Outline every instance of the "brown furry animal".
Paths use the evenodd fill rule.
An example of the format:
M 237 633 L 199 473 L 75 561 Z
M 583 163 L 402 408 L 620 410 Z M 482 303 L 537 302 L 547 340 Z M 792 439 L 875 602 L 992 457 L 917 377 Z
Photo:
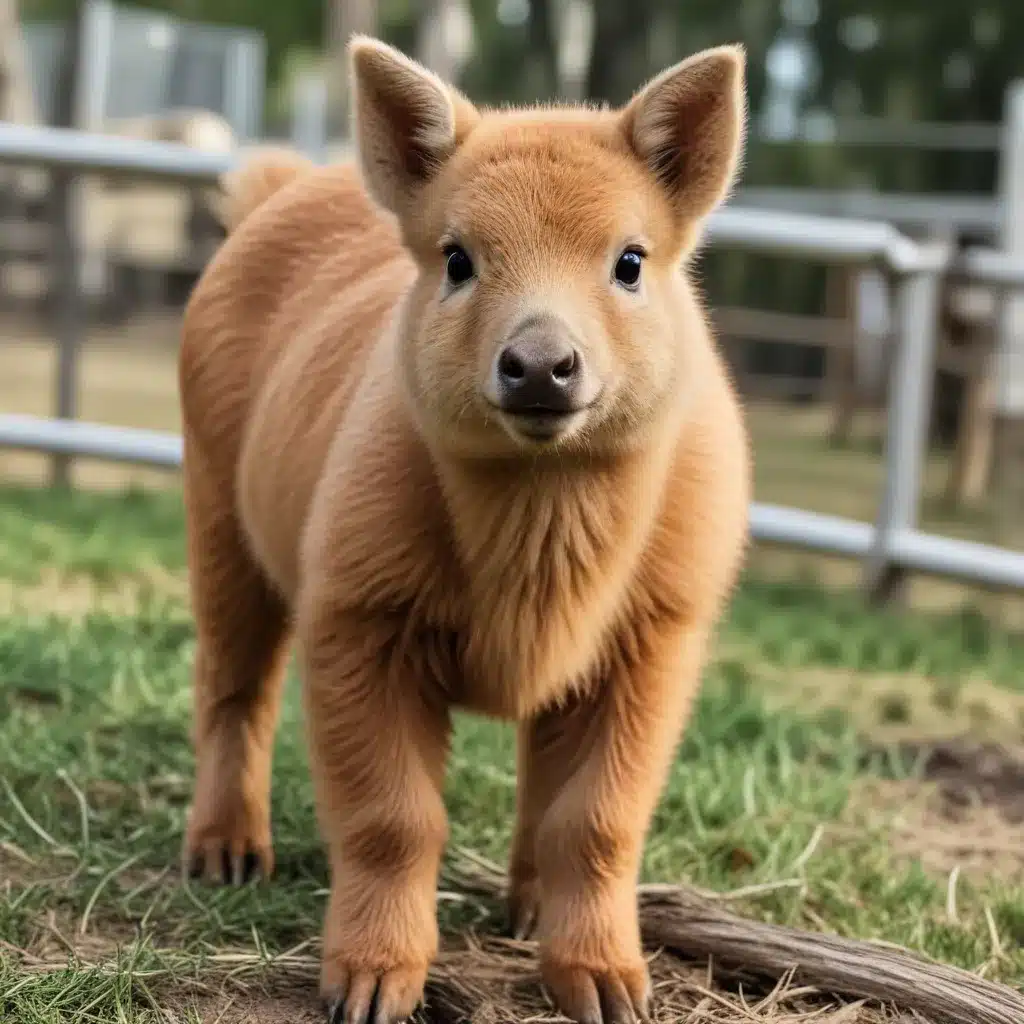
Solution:
M 236 880 L 272 867 L 268 797 L 272 740 L 288 641 L 298 639 L 320 822 L 331 855 L 332 889 L 325 920 L 322 988 L 331 1020 L 393 1022 L 413 1012 L 438 945 L 435 886 L 447 829 L 442 789 L 452 707 L 519 722 L 518 820 L 511 863 L 514 926 L 539 935 L 544 983 L 563 1011 L 580 1022 L 621 1022 L 646 1011 L 649 985 L 639 937 L 635 885 L 644 837 L 699 679 L 710 635 L 738 571 L 747 535 L 748 449 L 740 411 L 685 268 L 703 221 L 731 187 L 742 146 L 745 116 L 743 52 L 733 47 L 706 51 L 659 75 L 622 110 L 548 109 L 485 112 L 400 53 L 368 38 L 350 43 L 359 167 L 318 168 L 282 153 L 258 158 L 232 180 L 228 238 L 199 284 L 187 310 L 180 366 L 191 578 L 198 636 L 195 676 L 197 778 L 185 849 L 193 870 Z

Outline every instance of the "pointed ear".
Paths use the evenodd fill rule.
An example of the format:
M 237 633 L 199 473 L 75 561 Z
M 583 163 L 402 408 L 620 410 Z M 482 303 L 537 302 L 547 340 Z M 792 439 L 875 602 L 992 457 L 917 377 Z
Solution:
M 745 54 L 741 46 L 726 46 L 702 51 L 659 74 L 640 91 L 622 112 L 623 126 L 632 148 L 669 192 L 681 219 L 701 220 L 726 198 L 737 176 L 744 143 L 746 123 Z
M 472 104 L 438 77 L 397 50 L 377 40 L 357 34 L 348 45 L 351 74 L 352 119 L 360 169 L 369 193 L 382 207 L 399 214 L 406 209 L 420 187 L 428 181 L 455 150 L 479 116 Z

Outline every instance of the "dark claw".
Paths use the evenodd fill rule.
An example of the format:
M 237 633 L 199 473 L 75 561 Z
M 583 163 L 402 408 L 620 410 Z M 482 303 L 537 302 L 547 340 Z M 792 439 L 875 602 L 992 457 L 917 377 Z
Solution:
M 263 864 L 260 855 L 253 851 L 248 851 L 242 856 L 233 857 L 225 846 L 220 852 L 220 866 L 219 881 L 224 885 L 240 886 L 263 876 Z M 187 872 L 190 879 L 201 880 L 206 874 L 206 857 L 201 849 L 191 854 L 187 863 Z
M 348 1007 L 344 997 L 335 997 L 324 1000 L 325 1015 L 327 1024 L 402 1024 L 400 1022 L 381 1017 L 379 1013 L 379 1001 L 380 987 L 378 982 L 369 1003 L 364 1012 L 352 1011 L 352 1007 Z M 350 1012 L 346 1016 L 346 1008 Z
M 521 907 L 515 913 L 512 919 L 511 935 L 517 941 L 525 941 L 530 939 L 534 933 L 536 922 L 536 912 L 531 908 Z
M 366 1024 L 385 1024 L 379 1015 L 379 999 L 380 987 L 378 986 L 374 992 L 364 1020 Z
M 249 850 L 241 857 L 234 858 L 233 868 L 231 878 L 231 883 L 236 886 L 241 886 L 258 876 L 260 869 L 260 860 L 259 855 Z
M 204 867 L 204 859 L 201 853 L 194 853 L 189 860 L 188 867 L 188 874 L 190 879 L 195 880 L 201 879 Z
M 417 1012 L 422 1008 L 422 993 L 409 1015 L 398 1016 L 399 1005 L 406 1001 L 400 990 L 392 987 L 389 995 L 389 980 L 393 985 L 395 978 L 389 978 L 388 973 L 375 977 L 371 972 L 356 972 L 340 985 L 331 988 L 332 992 L 344 991 L 344 995 L 332 994 L 322 994 L 321 999 L 326 1024 L 407 1024 L 421 1019 Z
M 262 869 L 261 860 L 258 854 L 250 851 L 246 853 L 243 859 L 242 876 L 243 883 L 261 877 L 262 873 Z

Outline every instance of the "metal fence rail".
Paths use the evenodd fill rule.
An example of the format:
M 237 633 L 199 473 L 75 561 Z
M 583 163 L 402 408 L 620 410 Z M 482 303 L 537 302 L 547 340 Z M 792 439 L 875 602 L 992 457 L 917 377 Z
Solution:
M 148 466 L 161 469 L 175 470 L 180 468 L 182 459 L 182 440 L 179 434 L 61 419 L 48 419 L 25 415 L 1 414 L 0 419 L 0 447 L 18 450 L 38 452 L 66 457 L 89 457 L 106 461 Z
M 875 525 L 781 506 L 755 503 L 751 510 L 752 534 L 761 541 L 865 560 L 870 584 L 883 594 L 908 571 L 936 574 L 994 587 L 1024 589 L 1024 553 L 927 534 L 917 530 L 917 510 L 929 412 L 931 369 L 935 353 L 940 280 L 950 270 L 969 280 L 1002 288 L 1024 288 L 1024 267 L 994 252 L 971 250 L 953 265 L 947 245 L 916 243 L 886 223 L 779 212 L 731 205 L 710 217 L 705 238 L 710 245 L 831 262 L 878 266 L 893 280 L 898 347 L 890 382 L 890 414 L 886 440 L 885 481 Z M 0 130 L 0 163 L 42 166 L 65 174 L 98 173 L 212 184 L 238 160 L 177 145 L 99 136 L 73 131 L 1 125 Z M 181 439 L 176 435 L 56 419 L 0 415 L 0 447 L 49 453 L 62 458 L 86 457 L 174 469 L 181 463 Z
M 215 184 L 220 174 L 230 169 L 235 160 L 222 154 L 196 149 L 180 143 L 164 143 L 74 130 L 0 123 L 0 163 L 41 167 L 53 170 L 94 173 L 112 177 L 159 180 L 189 184 Z
M 841 191 L 810 188 L 748 187 L 738 189 L 734 201 L 735 206 L 872 220 L 880 220 L 911 230 L 929 232 L 937 230 L 967 230 L 991 237 L 997 236 L 1005 216 L 1004 205 L 999 197 L 950 194 L 935 195 L 880 193 L 868 191 Z

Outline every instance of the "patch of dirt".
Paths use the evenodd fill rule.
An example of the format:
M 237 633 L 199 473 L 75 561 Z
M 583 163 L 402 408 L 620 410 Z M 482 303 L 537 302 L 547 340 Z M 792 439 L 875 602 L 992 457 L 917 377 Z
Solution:
M 653 1024 L 690 1020 L 718 1024 L 767 1023 L 778 1024 L 894 1024 L 913 1019 L 915 1024 L 940 1024 L 926 1016 L 906 1017 L 880 1003 L 841 998 L 793 979 L 785 967 L 759 974 L 716 969 L 717 959 L 696 961 L 666 950 L 680 914 L 671 894 L 657 887 L 647 895 L 646 935 L 654 994 Z M 209 952 L 201 962 L 172 948 L 162 949 L 167 975 L 147 981 L 147 988 L 169 1024 L 325 1024 L 316 989 L 319 974 L 318 941 L 311 940 L 295 950 L 268 959 L 258 951 L 225 949 Z M 514 941 L 495 934 L 449 936 L 429 978 L 425 1008 L 414 1018 L 418 1024 L 565 1024 L 543 992 L 537 967 L 535 943 Z M 85 934 L 80 934 L 80 919 L 52 909 L 36 920 L 22 947 L 0 943 L 6 953 L 13 954 L 25 972 L 64 970 L 70 958 L 81 967 L 110 965 L 140 938 L 131 922 L 95 914 Z M 465 878 L 473 897 L 495 898 L 495 879 L 474 875 Z M 723 928 L 723 919 L 713 910 L 713 928 Z
M 979 804 L 996 808 L 1009 823 L 1019 824 L 1024 822 L 1024 751 L 993 743 L 975 743 L 965 739 L 916 749 L 911 747 L 905 752 L 922 761 L 924 777 L 937 783 L 944 798 L 951 808 L 970 808 Z
M 954 870 L 970 873 L 980 880 L 995 878 L 1011 881 L 1024 880 L 1024 752 L 1011 747 L 960 740 L 931 744 L 905 744 L 898 748 L 902 757 L 918 762 L 921 778 L 905 782 L 865 777 L 855 787 L 842 822 L 829 828 L 833 834 L 866 826 L 883 830 L 897 856 L 911 857 L 936 876 L 948 877 Z
M 84 934 L 79 929 L 81 919 L 73 916 L 65 910 L 51 908 L 34 920 L 23 947 L 16 950 L 27 965 L 43 968 L 52 964 L 66 965 L 69 958 L 85 963 L 99 963 L 115 957 L 118 950 L 130 947 L 138 940 L 138 930 L 129 922 L 107 918 L 98 921 L 90 920 Z
M 1009 822 L 998 807 L 974 802 L 966 803 L 951 802 L 937 782 L 899 782 L 866 778 L 855 788 L 841 824 L 829 827 L 830 835 L 841 836 L 848 829 L 859 832 L 863 827 L 878 828 L 885 836 L 895 857 L 915 860 L 937 878 L 947 879 L 954 870 L 973 877 L 980 882 L 996 878 L 1007 881 L 1024 879 L 1024 825 Z
M 649 959 L 654 997 L 652 1024 L 674 1024 L 682 1020 L 718 1024 L 811 1024 L 934 1024 L 928 1017 L 903 1015 L 893 1008 L 860 1000 L 847 1002 L 807 986 L 795 984 L 788 975 L 773 987 L 753 977 L 716 972 L 710 965 L 691 963 L 661 951 Z M 424 1007 L 413 1020 L 418 1024 L 565 1024 L 540 987 L 534 944 L 493 937 L 464 936 L 448 943 L 431 972 Z M 319 962 L 313 955 L 287 956 L 266 966 L 255 954 L 215 954 L 209 970 L 194 981 L 148 985 L 168 1024 L 200 1021 L 204 1024 L 325 1024 L 316 989 Z
M 920 958 L 896 947 L 745 919 L 689 889 L 672 885 L 645 885 L 638 892 L 642 929 L 655 995 L 651 1019 L 656 1024 L 684 1021 L 781 1024 L 941 1024 L 1017 1024 L 1024 1019 L 1024 995 L 971 973 Z M 316 994 L 319 971 L 318 942 L 311 940 L 290 951 L 269 957 L 261 950 L 219 950 L 205 952 L 202 958 L 173 946 L 160 946 L 161 972 L 147 979 L 147 989 L 167 1021 L 213 1024 L 303 1024 L 323 1021 Z M 514 941 L 499 935 L 453 934 L 431 971 L 425 1009 L 418 1016 L 419 1024 L 556 1024 L 565 1020 L 556 1013 L 539 982 L 535 943 Z M 24 972 L 63 971 L 72 952 L 80 966 L 112 967 L 117 948 L 126 953 L 125 922 L 92 921 L 86 937 L 79 936 L 74 921 L 52 921 L 53 946 L 38 941 L 32 951 L 10 949 Z M 442 885 L 485 909 L 495 920 L 508 888 L 503 871 L 466 850 L 455 850 L 443 873 Z
M 902 1019 L 898 1013 L 860 1001 L 847 1003 L 806 986 L 799 986 L 786 977 L 773 987 L 753 978 L 716 972 L 711 965 L 688 962 L 663 951 L 649 956 L 653 995 L 651 1020 L 656 1024 L 668 1024 L 686 1020 L 734 1024 L 763 1021 L 778 1024 L 819 1021 L 823 1024 L 875 1024 Z M 421 1018 L 425 1024 L 450 1024 L 468 1020 L 476 1024 L 505 1024 L 510 1021 L 555 1023 L 565 1020 L 546 998 L 541 987 L 532 944 L 497 938 L 470 941 L 461 949 L 448 950 L 435 971 L 428 989 L 427 1013 Z
M 74 869 L 75 861 L 67 856 L 38 859 L 29 855 L 16 844 L 9 841 L 0 841 L 0 895 L 5 894 L 9 895 L 17 891 L 40 885 L 51 887 L 61 886 Z
M 314 995 L 314 988 L 310 985 L 305 992 L 277 993 L 270 991 L 255 993 L 225 993 L 219 996 L 203 996 L 185 1003 L 182 1009 L 163 1009 L 164 1016 L 168 1023 L 200 1020 L 204 1024 L 324 1024 L 324 1016 Z
M 25 888 L 37 880 L 41 870 L 35 860 L 13 843 L 2 841 L 0 845 L 0 876 L 3 880 L 2 889 L 8 891 Z

